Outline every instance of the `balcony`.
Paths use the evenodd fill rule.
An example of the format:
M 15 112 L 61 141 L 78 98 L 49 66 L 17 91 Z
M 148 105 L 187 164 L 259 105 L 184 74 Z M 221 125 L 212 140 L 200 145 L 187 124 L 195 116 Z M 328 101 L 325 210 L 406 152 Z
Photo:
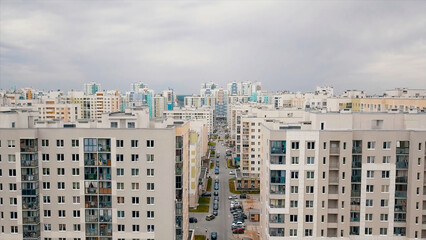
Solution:
M 39 239 L 40 235 L 40 232 L 35 230 L 25 230 L 24 228 L 23 233 L 23 238 L 26 239 Z
M 396 168 L 399 169 L 408 169 L 408 161 L 398 161 L 400 162 L 396 162 Z
M 271 162 L 271 164 L 284 165 L 286 163 L 286 159 L 285 156 L 271 156 L 270 164 Z
M 352 161 L 352 168 L 361 168 L 362 166 L 362 162 L 360 161 Z
M 357 176 L 352 176 L 351 178 L 351 182 L 356 183 L 360 182 L 359 183 L 362 181 L 361 180 L 361 176 L 359 175 L 355 175 Z
M 23 153 L 34 153 L 38 151 L 37 147 L 38 147 L 37 139 L 21 139 L 20 142 L 20 152 Z
M 358 147 L 353 147 L 352 149 L 352 153 L 355 154 L 362 154 L 362 147 L 360 146 L 356 146 Z
M 271 142 L 270 154 L 285 154 L 286 152 L 286 142 L 284 141 L 271 141 Z
M 32 217 L 23 217 L 23 224 L 39 224 L 40 222 L 40 217 L 38 216 L 34 216 Z
M 283 195 L 285 194 L 285 185 L 270 185 L 270 194 Z
M 339 155 L 340 153 L 340 149 L 339 144 L 333 144 L 333 142 L 331 142 L 330 153 L 330 155 Z
M 361 195 L 361 191 L 359 190 L 352 190 L 351 193 L 351 197 L 360 197 Z
M 29 196 L 35 196 L 39 195 L 39 190 L 37 189 L 22 189 L 22 195 Z
M 284 223 L 284 214 L 270 214 L 269 217 L 269 223 Z
M 395 197 L 398 198 L 406 198 L 407 196 L 407 191 L 395 191 Z
M 35 158 L 34 160 L 21 160 L 21 167 L 38 167 L 38 162 Z
M 397 184 L 399 183 L 406 184 L 408 181 L 408 176 L 400 176 L 395 178 L 397 179 L 395 180 Z
M 38 175 L 22 175 L 21 177 L 21 181 L 38 181 L 39 179 Z
M 396 154 L 409 154 L 409 147 L 400 147 L 398 148 L 397 146 L 396 150 Z

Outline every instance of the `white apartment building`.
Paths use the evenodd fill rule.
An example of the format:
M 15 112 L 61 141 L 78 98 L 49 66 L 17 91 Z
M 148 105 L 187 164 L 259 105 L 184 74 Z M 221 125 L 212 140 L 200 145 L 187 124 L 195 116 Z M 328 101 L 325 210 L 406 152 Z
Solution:
M 187 179 L 188 175 L 189 123 L 182 123 L 177 126 L 164 124 L 159 127 L 148 127 L 148 123 L 138 122 L 137 115 L 129 113 L 110 114 L 102 119 L 102 123 L 95 121 L 86 121 L 58 124 L 57 121 L 34 123 L 36 113 L 24 111 L 18 112 L 0 112 L 1 127 L 0 132 L 0 239 L 56 240 L 61 239 L 85 240 L 160 239 L 187 239 L 188 229 Z M 149 113 L 142 109 L 139 116 L 148 119 Z
M 309 120 L 296 127 L 281 123 L 262 123 L 262 157 L 264 161 L 261 168 L 261 239 L 298 239 L 306 237 L 317 239 L 336 237 L 343 239 L 426 239 L 426 163 L 426 114 L 355 113 L 351 114 L 329 113 L 310 113 Z
M 174 110 L 168 111 L 164 111 L 164 118 L 172 118 L 178 120 L 195 120 L 204 119 L 207 121 L 208 127 L 208 132 L 210 133 L 213 131 L 214 127 L 214 111 L 212 108 L 208 107 L 203 107 L 201 108 L 175 108 Z

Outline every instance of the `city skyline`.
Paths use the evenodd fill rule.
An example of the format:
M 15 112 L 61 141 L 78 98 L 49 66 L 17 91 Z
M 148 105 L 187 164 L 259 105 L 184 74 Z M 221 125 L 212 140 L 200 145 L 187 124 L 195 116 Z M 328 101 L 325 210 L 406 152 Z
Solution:
M 262 81 L 265 89 L 277 89 L 308 92 L 314 86 L 330 85 L 341 91 L 348 89 L 368 89 L 373 95 L 395 87 L 422 88 L 426 74 L 425 33 L 426 23 L 424 15 L 426 4 L 422 2 L 363 3 L 349 2 L 296 3 L 292 2 L 250 2 L 243 5 L 238 2 L 224 2 L 206 3 L 188 2 L 180 3 L 128 2 L 121 4 L 112 1 L 101 5 L 90 3 L 73 3 L 62 1 L 56 3 L 1 1 L 0 28 L 0 89 L 30 87 L 49 88 L 54 85 L 64 91 L 80 89 L 83 82 L 98 81 L 107 89 L 125 90 L 131 82 L 144 81 L 157 91 L 170 87 L 180 94 L 196 93 L 200 83 L 212 81 L 222 85 L 226 82 L 237 81 Z

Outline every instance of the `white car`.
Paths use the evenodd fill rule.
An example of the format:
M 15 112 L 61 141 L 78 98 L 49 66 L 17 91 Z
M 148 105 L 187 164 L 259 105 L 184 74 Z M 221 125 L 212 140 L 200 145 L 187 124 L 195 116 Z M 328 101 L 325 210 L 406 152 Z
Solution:
M 229 174 L 230 175 L 235 175 L 235 172 L 234 171 L 230 171 Z

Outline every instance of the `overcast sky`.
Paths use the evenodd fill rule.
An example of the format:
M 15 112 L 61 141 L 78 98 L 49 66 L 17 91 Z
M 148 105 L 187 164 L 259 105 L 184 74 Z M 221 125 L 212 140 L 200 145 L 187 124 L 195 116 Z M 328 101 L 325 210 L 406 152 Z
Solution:
M 101 83 L 103 89 L 129 90 L 131 82 L 142 81 L 157 91 L 171 87 L 179 94 L 198 93 L 201 82 L 214 81 L 221 85 L 233 81 L 261 81 L 265 90 L 313 91 L 316 86 L 332 85 L 339 92 L 348 89 L 361 89 L 371 93 L 380 93 L 393 87 L 426 88 L 426 1 L 359 1 L 355 2 L 345 1 L 211 1 L 195 2 L 143 1 L 0 1 L 0 89 L 28 87 L 43 89 L 82 90 L 84 82 L 94 81 Z

